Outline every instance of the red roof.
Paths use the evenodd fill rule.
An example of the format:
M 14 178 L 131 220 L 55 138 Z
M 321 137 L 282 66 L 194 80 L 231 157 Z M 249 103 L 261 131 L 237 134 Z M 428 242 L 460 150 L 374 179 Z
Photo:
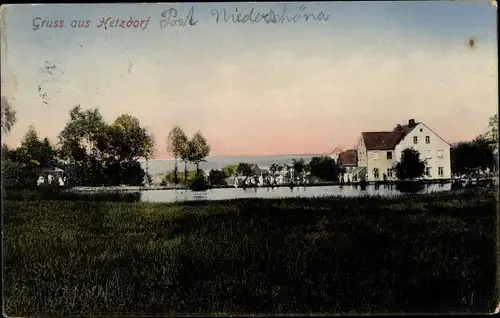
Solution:
M 367 150 L 393 150 L 398 143 L 410 132 L 419 124 L 415 123 L 416 124 L 412 126 L 406 125 L 397 125 L 392 131 L 376 132 L 363 132 L 362 136 L 365 146 Z
M 347 150 L 339 154 L 339 162 L 344 166 L 357 166 L 357 150 L 353 149 L 354 150 Z
M 397 144 L 401 141 L 406 134 L 405 132 L 363 132 L 362 136 L 365 146 L 367 150 L 393 150 Z

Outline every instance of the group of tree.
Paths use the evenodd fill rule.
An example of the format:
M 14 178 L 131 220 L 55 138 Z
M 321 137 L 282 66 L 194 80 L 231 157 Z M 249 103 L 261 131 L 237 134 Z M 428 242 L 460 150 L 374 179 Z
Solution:
M 189 139 L 181 127 L 175 126 L 170 132 L 167 139 L 167 151 L 173 156 L 175 161 L 173 181 L 175 185 L 179 183 L 178 170 L 178 162 L 179 160 L 184 163 L 184 183 L 187 184 L 188 180 L 188 163 L 192 163 L 195 164 L 197 177 L 201 180 L 202 175 L 199 166 L 210 153 L 210 147 L 206 139 L 199 131 L 195 133 L 193 137 Z
M 313 157 L 307 165 L 303 158 L 292 160 L 291 164 L 279 163 L 274 163 L 269 167 L 269 171 L 256 169 L 254 164 L 242 162 L 235 166 L 229 166 L 220 170 L 216 169 L 212 169 L 209 173 L 209 179 L 211 184 L 216 185 L 226 185 L 226 179 L 231 176 L 243 176 L 243 183 L 252 178 L 256 181 L 261 175 L 265 185 L 272 185 L 280 174 L 285 176 L 289 183 L 301 184 L 307 176 L 313 176 L 323 181 L 331 182 L 335 182 L 339 181 L 343 168 L 331 158 L 326 156 L 320 157 Z
M 80 106 L 76 106 L 70 110 L 70 117 L 64 128 L 59 135 L 59 142 L 57 146 L 51 144 L 47 138 L 40 140 L 34 126 L 30 126 L 19 147 L 15 149 L 9 149 L 5 146 L 2 147 L 2 159 L 9 160 L 1 164 L 7 163 L 9 175 L 16 175 L 16 182 L 33 182 L 29 177 L 36 178 L 35 169 L 48 166 L 64 168 L 69 183 L 73 184 L 94 186 L 126 184 L 133 185 L 142 185 L 146 174 L 139 162 L 139 158 L 149 159 L 154 153 L 155 146 L 153 137 L 145 128 L 141 127 L 138 119 L 128 114 L 122 114 L 109 124 L 105 122 L 98 109 L 82 110 Z M 4 113 L 2 110 L 2 132 L 8 132 L 15 121 L 6 116 L 4 121 Z
M 118 184 L 141 185 L 146 175 L 138 160 L 142 158 L 147 160 L 154 155 L 155 145 L 154 138 L 145 128 L 141 127 L 139 120 L 131 115 L 125 114 L 120 115 L 110 124 L 106 123 L 98 109 L 82 110 L 79 105 L 70 110 L 70 119 L 59 135 L 60 151 L 60 158 L 69 162 L 75 173 L 75 183 L 87 185 L 114 185 Z
M 471 173 L 477 170 L 486 171 L 488 168 L 490 171 L 495 169 L 497 159 L 489 142 L 483 138 L 478 138 L 468 142 L 460 142 L 453 146 L 450 151 L 451 161 L 451 167 L 453 174 L 462 175 Z
M 464 142 L 460 142 L 453 146 L 450 150 L 451 171 L 453 175 L 468 175 L 476 171 L 493 171 L 497 168 L 498 157 L 495 156 L 491 143 L 483 138 L 480 137 L 472 141 Z M 420 153 L 416 149 L 409 148 L 402 151 L 401 160 L 395 164 L 394 168 L 396 176 L 399 180 L 411 180 L 419 178 L 423 176 L 427 165 L 426 160 L 421 159 Z

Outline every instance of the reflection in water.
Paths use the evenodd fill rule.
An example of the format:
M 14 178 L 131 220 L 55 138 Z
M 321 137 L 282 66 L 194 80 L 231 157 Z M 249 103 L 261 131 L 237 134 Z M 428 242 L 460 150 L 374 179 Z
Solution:
M 190 190 L 154 190 L 141 192 L 141 200 L 152 202 L 173 202 L 207 200 L 223 200 L 239 198 L 272 198 L 305 197 L 339 196 L 352 197 L 371 195 L 392 196 L 401 194 L 405 192 L 420 193 L 426 193 L 440 191 L 448 191 L 452 190 L 451 183 L 445 184 L 430 184 L 407 188 L 403 186 L 387 185 L 355 185 L 333 186 L 303 187 L 296 187 L 292 188 L 288 187 L 252 188 L 243 189 L 239 188 L 212 189 L 205 191 L 194 192 Z

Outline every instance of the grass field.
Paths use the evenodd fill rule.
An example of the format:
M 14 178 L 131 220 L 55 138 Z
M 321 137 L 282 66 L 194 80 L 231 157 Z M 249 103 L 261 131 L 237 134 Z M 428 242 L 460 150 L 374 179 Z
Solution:
M 495 229 L 496 199 L 493 193 L 475 190 L 427 195 L 410 195 L 397 199 L 383 198 L 263 199 L 167 204 L 120 202 L 45 201 L 38 202 L 7 200 L 3 202 L 3 308 L 6 315 L 132 314 L 221 313 L 235 314 L 447 312 L 490 312 L 495 306 Z

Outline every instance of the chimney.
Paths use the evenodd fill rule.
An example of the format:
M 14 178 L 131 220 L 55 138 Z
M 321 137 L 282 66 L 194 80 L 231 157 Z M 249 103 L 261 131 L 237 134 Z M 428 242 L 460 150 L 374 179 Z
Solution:
M 408 124 L 409 127 L 411 128 L 415 126 L 415 120 L 413 119 L 409 119 Z

